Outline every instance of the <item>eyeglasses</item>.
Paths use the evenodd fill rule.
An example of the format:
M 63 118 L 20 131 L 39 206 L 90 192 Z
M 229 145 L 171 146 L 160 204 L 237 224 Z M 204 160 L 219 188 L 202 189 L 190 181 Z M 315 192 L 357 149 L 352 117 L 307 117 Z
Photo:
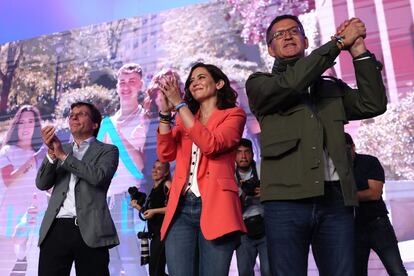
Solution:
M 70 112 L 68 118 L 70 119 L 74 119 L 76 116 L 76 118 L 85 117 L 90 117 L 90 115 L 89 114 L 85 112 L 80 112 L 76 113 Z
M 273 39 L 279 40 L 285 37 L 285 36 L 288 32 L 291 36 L 295 36 L 301 34 L 299 33 L 303 33 L 299 26 L 295 26 L 288 29 L 276 31 L 270 38 L 270 39 L 268 42 L 269 45 Z

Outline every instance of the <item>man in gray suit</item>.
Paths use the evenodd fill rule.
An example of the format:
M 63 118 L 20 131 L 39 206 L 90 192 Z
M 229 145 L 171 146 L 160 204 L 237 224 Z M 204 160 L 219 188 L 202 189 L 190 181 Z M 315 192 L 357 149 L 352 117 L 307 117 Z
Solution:
M 74 260 L 77 275 L 109 275 L 108 265 L 109 261 L 109 254 L 108 249 L 119 244 L 117 233 L 107 205 L 106 196 L 112 178 L 118 166 L 119 154 L 117 147 L 96 140 L 102 117 L 99 111 L 92 104 L 81 102 L 72 104 L 69 119 L 70 130 L 73 137 L 73 143 L 62 145 L 55 133 L 54 127 L 48 126 L 42 129 L 42 137 L 44 142 L 48 147 L 48 153 L 39 170 L 36 179 L 36 186 L 41 190 L 53 189 L 49 204 L 40 228 L 39 243 L 40 248 L 39 271 L 40 276 L 52 275 L 59 276 L 69 275 Z

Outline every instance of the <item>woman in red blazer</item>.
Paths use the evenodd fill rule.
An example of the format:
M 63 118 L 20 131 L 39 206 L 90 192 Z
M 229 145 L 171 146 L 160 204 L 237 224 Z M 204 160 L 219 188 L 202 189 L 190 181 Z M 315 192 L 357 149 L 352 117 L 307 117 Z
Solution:
M 183 101 L 176 81 L 172 78 L 163 78 L 159 83 L 163 96 L 157 140 L 157 154 L 161 162 L 176 161 L 176 167 L 168 201 L 167 209 L 161 231 L 161 238 L 165 239 L 167 264 L 170 275 L 184 276 L 189 275 L 228 275 L 232 254 L 239 240 L 240 231 L 245 232 L 240 201 L 234 175 L 236 149 L 241 138 L 246 119 L 245 111 L 236 107 L 237 92 L 230 87 L 229 79 L 220 69 L 213 65 L 198 63 L 192 67 L 185 85 L 185 96 Z M 174 108 L 177 113 L 175 126 L 171 127 L 171 112 Z

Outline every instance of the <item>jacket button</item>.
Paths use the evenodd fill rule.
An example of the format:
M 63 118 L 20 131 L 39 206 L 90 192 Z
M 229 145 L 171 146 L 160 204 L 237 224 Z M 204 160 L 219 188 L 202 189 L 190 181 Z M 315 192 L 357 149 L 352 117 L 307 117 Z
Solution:
M 315 181 L 315 184 L 319 184 L 319 181 Z
M 312 150 L 316 150 L 316 147 L 312 147 Z

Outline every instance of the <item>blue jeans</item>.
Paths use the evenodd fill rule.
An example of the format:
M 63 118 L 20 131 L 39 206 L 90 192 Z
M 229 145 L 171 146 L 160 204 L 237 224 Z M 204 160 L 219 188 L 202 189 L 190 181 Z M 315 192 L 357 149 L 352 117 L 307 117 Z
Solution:
M 254 276 L 254 268 L 256 261 L 257 255 L 259 254 L 261 276 L 270 276 L 270 270 L 268 256 L 267 251 L 266 238 L 265 236 L 259 239 L 254 239 L 250 238 L 246 235 L 242 235 L 240 244 L 236 250 L 237 261 L 237 265 L 239 276 Z
M 207 276 L 226 276 L 228 275 L 233 252 L 240 241 L 239 237 L 239 233 L 231 233 L 214 240 L 206 240 L 203 235 L 200 229 L 200 216 L 202 207 L 201 198 L 197 198 L 192 192 L 187 192 L 186 196 L 180 200 L 177 210 L 168 232 L 165 243 L 166 249 L 166 258 L 169 275 L 174 276 L 190 276 L 194 275 Z
M 307 275 L 309 248 L 310 244 L 320 276 L 345 276 L 354 275 L 354 222 L 353 207 L 345 207 L 339 183 L 325 184 L 325 195 L 318 197 L 296 200 L 285 200 L 269 201 L 264 203 L 265 226 L 270 264 L 272 275 L 283 276 L 298 276 Z
M 388 274 L 393 276 L 400 275 L 407 275 L 407 272 L 403 264 L 400 254 L 397 241 L 394 230 L 387 215 L 382 217 L 379 217 L 372 221 L 366 224 L 357 224 L 356 227 L 356 270 L 358 276 L 366 276 L 370 251 L 372 248 L 377 254 L 386 268 Z

